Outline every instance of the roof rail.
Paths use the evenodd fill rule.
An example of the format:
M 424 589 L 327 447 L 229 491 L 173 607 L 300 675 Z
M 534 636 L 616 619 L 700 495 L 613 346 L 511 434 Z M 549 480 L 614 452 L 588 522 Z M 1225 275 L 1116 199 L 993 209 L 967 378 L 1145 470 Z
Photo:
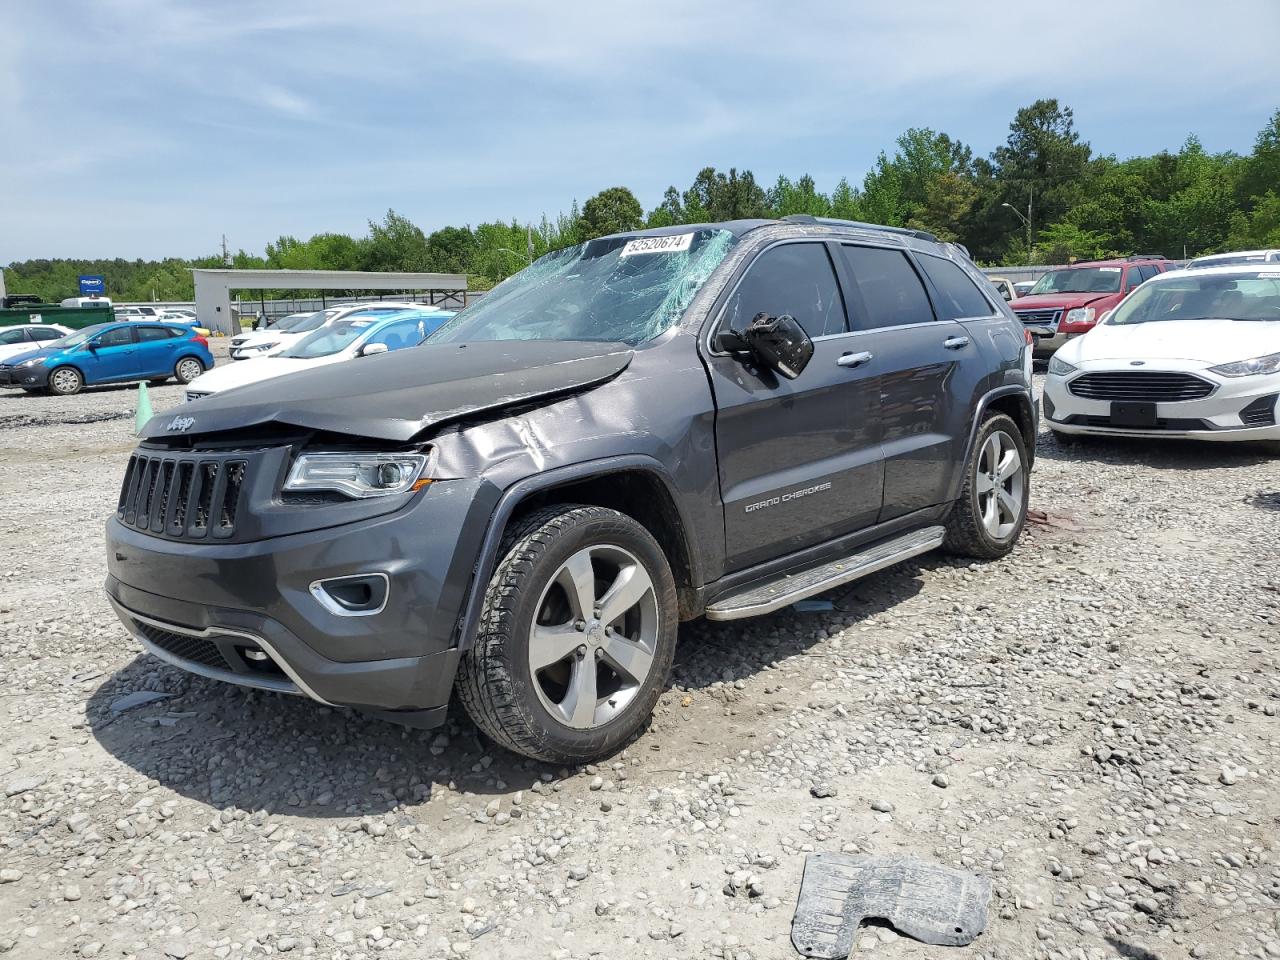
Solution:
M 1163 261 L 1169 259 L 1161 254 L 1133 254 L 1123 259 L 1130 262 L 1135 261 L 1143 261 L 1150 260 Z
M 907 236 L 932 242 L 939 242 L 937 237 L 925 231 L 869 223 L 828 217 L 818 217 L 808 214 L 791 214 L 780 218 L 783 222 L 802 223 L 810 223 L 827 225 L 846 226 Z

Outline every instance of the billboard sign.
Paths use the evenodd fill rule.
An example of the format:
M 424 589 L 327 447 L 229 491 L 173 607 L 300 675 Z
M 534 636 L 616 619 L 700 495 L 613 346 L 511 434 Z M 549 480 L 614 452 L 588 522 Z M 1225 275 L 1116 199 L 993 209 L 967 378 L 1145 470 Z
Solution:
M 79 278 L 79 292 L 81 296 L 100 296 L 105 295 L 105 278 L 100 275 L 81 275 Z

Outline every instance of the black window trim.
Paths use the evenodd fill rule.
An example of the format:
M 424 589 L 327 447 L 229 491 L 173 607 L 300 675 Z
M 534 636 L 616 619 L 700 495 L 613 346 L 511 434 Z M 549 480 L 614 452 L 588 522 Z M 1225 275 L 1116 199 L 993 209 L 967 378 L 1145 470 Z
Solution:
M 714 318 L 708 326 L 704 345 L 711 357 L 731 357 L 730 353 L 716 347 L 716 337 L 725 324 L 727 307 L 743 280 L 758 260 L 767 252 L 781 245 L 802 243 L 819 245 L 825 248 L 842 301 L 845 317 L 845 331 L 811 338 L 815 343 L 838 337 L 847 337 L 857 333 L 852 328 L 849 306 L 849 291 L 845 282 L 840 261 L 832 247 L 842 241 L 823 236 L 781 238 L 770 242 L 754 253 L 738 270 L 736 275 L 720 294 L 709 313 Z

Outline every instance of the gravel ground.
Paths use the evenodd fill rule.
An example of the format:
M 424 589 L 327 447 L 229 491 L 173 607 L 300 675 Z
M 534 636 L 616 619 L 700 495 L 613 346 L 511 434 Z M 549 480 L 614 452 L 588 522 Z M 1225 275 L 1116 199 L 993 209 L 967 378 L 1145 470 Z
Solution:
M 0 679 L 0 950 L 17 957 L 239 958 L 281 954 L 324 957 L 790 958 L 789 922 L 806 851 L 906 853 L 987 874 L 996 888 L 987 930 L 970 948 L 926 947 L 879 926 L 862 930 L 854 951 L 889 958 L 1280 958 L 1280 796 L 1277 792 L 1280 478 L 1274 451 L 1104 441 L 1066 452 L 1042 435 L 1032 494 L 1039 513 L 1011 558 L 980 566 L 934 554 L 832 593 L 833 610 L 683 627 L 675 679 L 646 734 L 609 763 L 573 770 L 539 767 L 491 748 L 460 715 L 436 732 L 411 732 L 294 698 L 249 692 L 186 675 L 138 652 L 104 602 L 101 524 L 112 508 L 131 441 L 133 389 L 107 389 L 67 399 L 0 393 Z M 139 690 L 168 696 L 117 714 L 112 704 Z M 179 403 L 178 387 L 152 390 L 158 411 Z

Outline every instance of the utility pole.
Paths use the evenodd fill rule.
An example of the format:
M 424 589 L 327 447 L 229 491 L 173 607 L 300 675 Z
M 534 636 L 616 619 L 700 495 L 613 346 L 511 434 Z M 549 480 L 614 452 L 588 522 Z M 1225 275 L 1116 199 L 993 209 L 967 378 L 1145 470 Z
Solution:
M 1033 230 L 1032 226 L 1034 187 L 1032 183 L 1028 203 L 1026 216 L 1017 208 L 1006 202 L 1000 205 L 1013 211 L 1025 225 L 1027 237 L 1027 252 L 1028 266 L 1032 261 L 1032 238 Z
M 222 260 L 224 267 L 231 267 L 232 263 L 228 250 L 226 235 L 223 233 L 221 238 Z
M 526 227 L 527 231 L 527 255 L 529 264 L 532 264 L 534 247 L 533 246 L 531 226 L 528 223 Z

